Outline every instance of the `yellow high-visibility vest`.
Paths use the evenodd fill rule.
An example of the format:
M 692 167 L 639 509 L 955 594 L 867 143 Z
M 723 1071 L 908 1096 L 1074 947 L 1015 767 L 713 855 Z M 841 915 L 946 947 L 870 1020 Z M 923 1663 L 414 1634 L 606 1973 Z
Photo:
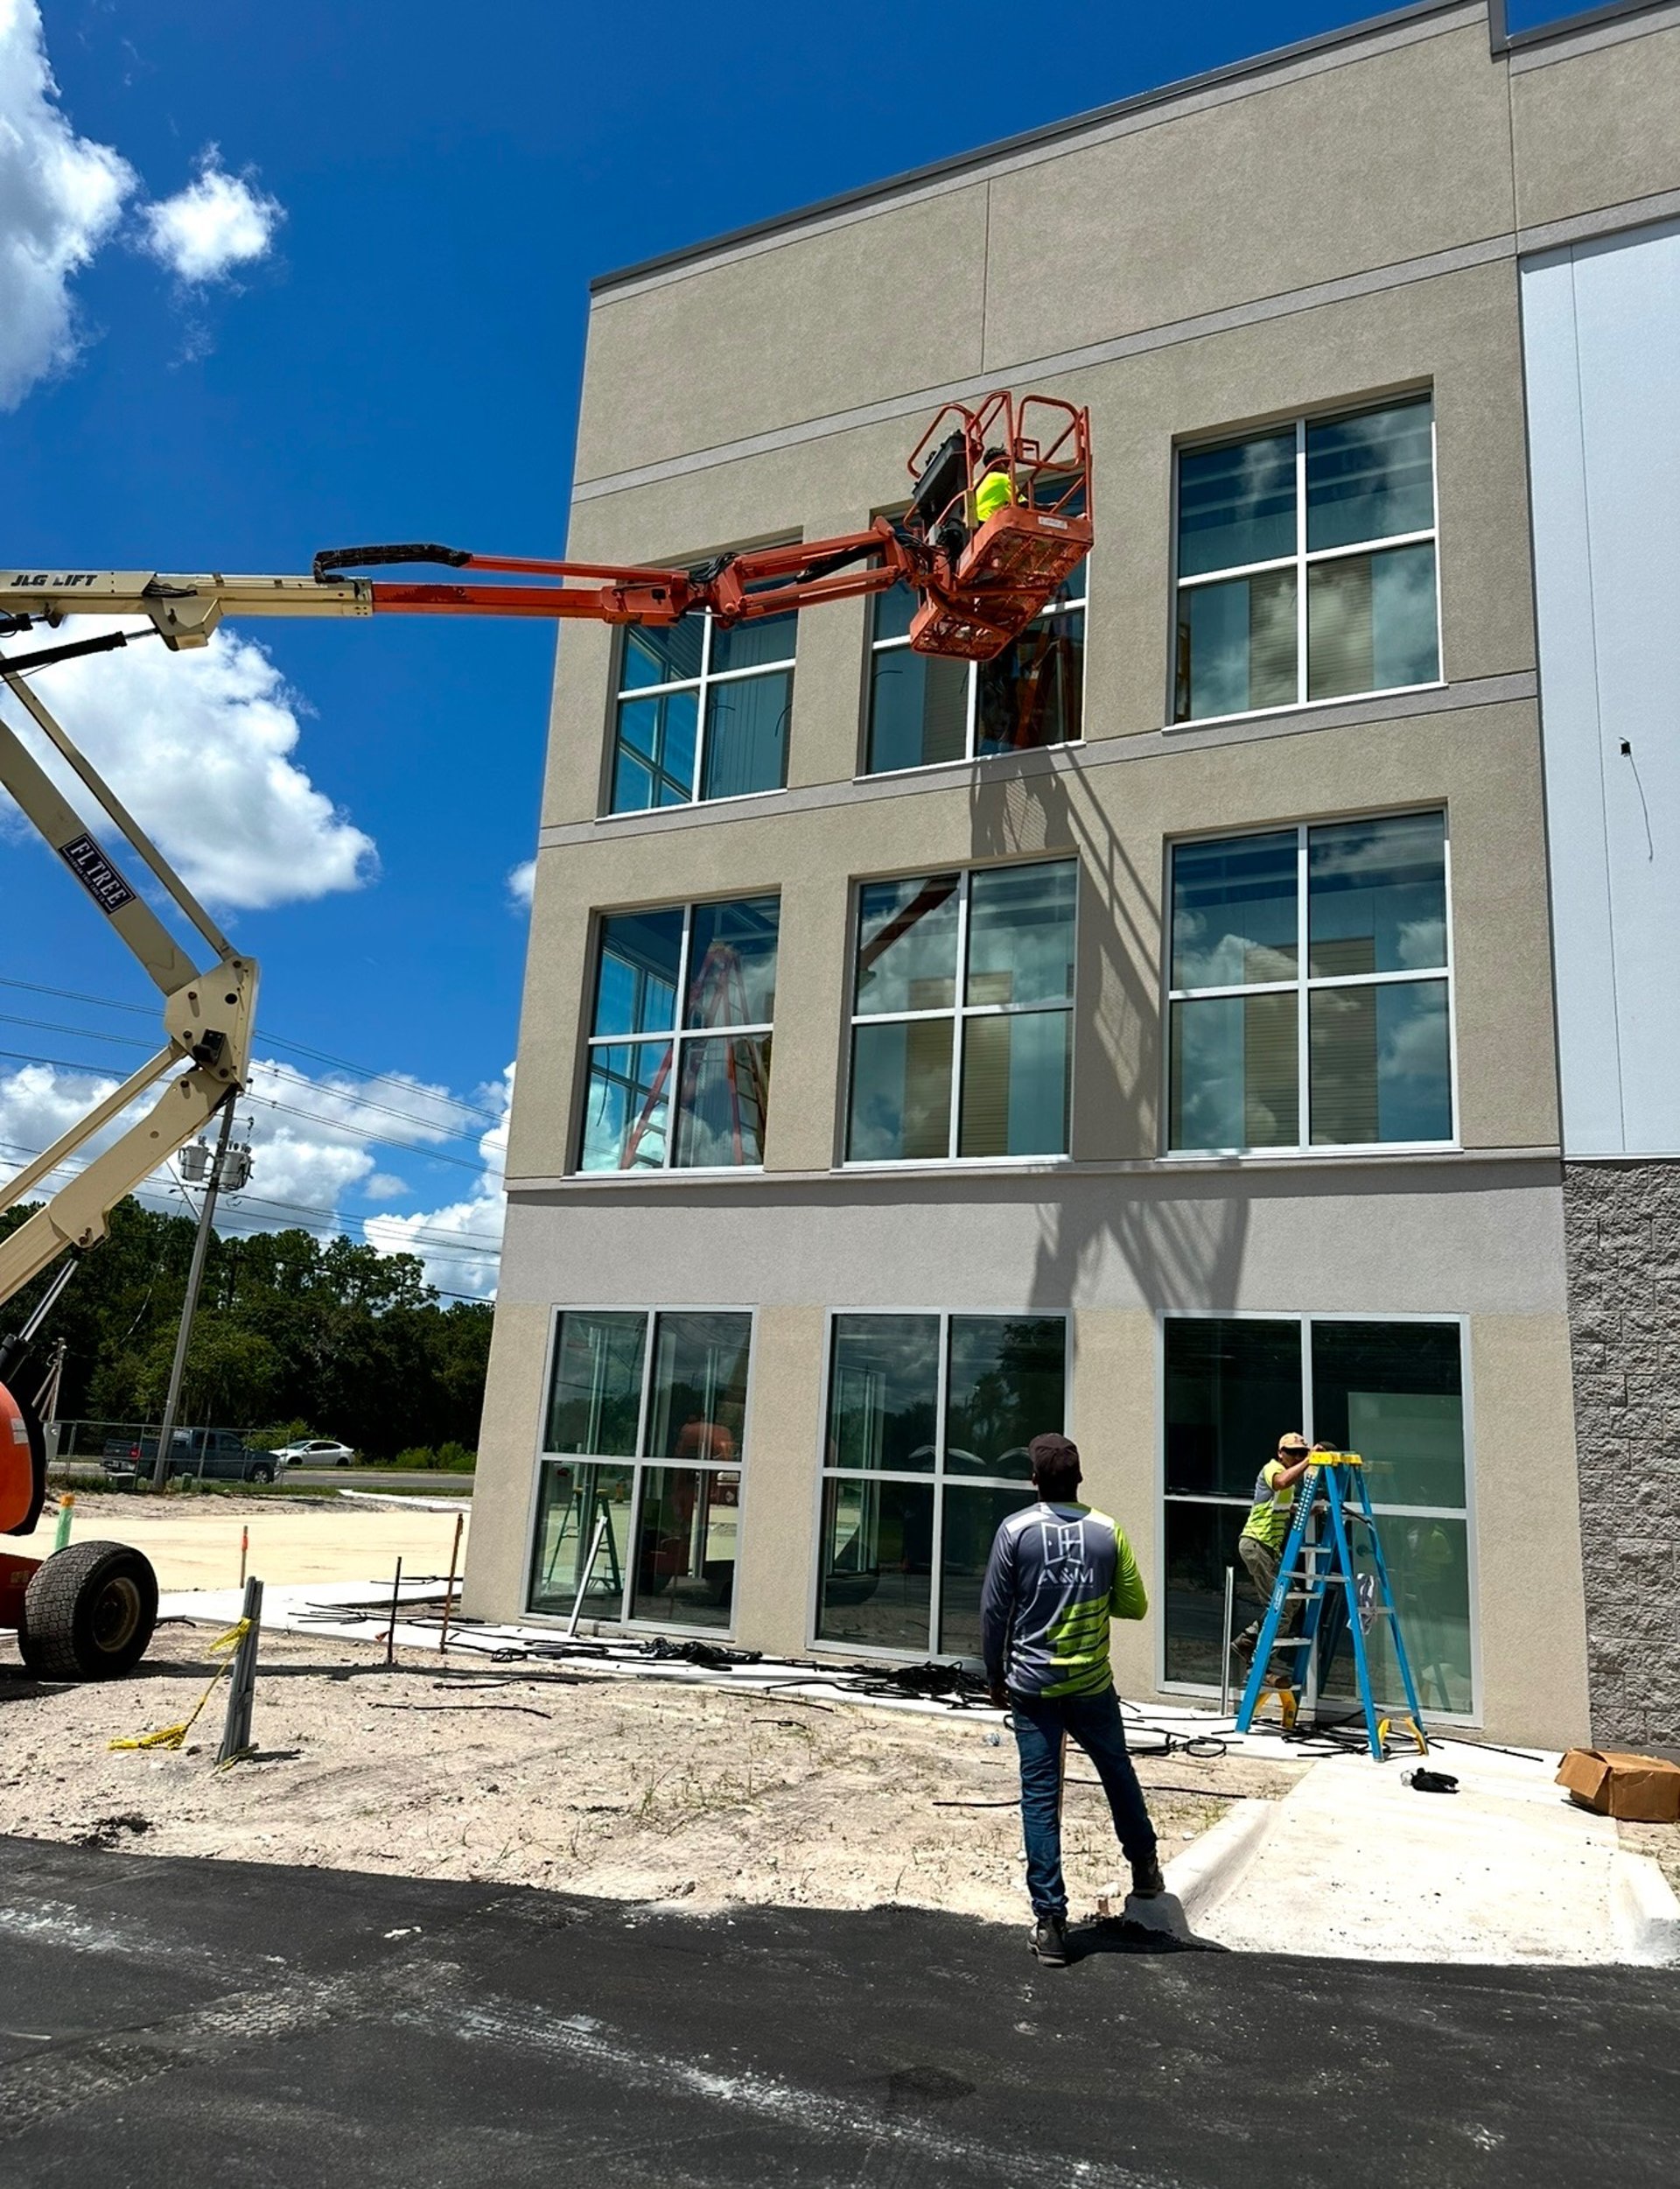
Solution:
M 1009 471 L 998 467 L 986 474 L 974 493 L 975 519 L 976 525 L 982 525 L 998 510 L 1018 499 Z

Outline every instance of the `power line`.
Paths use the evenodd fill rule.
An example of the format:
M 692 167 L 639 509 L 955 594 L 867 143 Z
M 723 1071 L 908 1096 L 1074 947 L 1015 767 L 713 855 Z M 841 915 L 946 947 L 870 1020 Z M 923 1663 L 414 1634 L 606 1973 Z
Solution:
M 378 1071 L 282 1036 L 264 1028 L 263 1039 L 276 1045 L 352 1073 L 371 1083 L 382 1082 L 411 1090 L 413 1080 L 400 1075 Z M 19 979 L 14 977 L 0 976 L 0 986 L 65 1000 L 75 1000 L 133 1015 L 156 1017 L 150 1009 L 116 1000 Z M 433 1098 L 493 1125 L 501 1122 L 500 1117 L 479 1105 L 451 1095 L 438 1094 Z

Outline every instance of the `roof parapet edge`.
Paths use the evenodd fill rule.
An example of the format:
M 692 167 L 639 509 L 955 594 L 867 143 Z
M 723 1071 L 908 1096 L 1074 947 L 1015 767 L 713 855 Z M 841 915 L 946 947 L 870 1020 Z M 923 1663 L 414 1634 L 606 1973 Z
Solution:
M 710 257 L 715 254 L 983 166 L 996 159 L 1052 143 L 1205 89 L 1231 83 L 1412 22 L 1462 11 L 1469 0 L 1411 0 L 1411 4 L 1146 91 L 1086 112 L 857 187 L 596 277 L 588 284 L 592 300 L 631 283 Z M 1512 43 L 1527 43 L 1536 33 L 1505 34 L 1505 0 L 1481 0 L 1488 14 L 1491 54 L 1498 56 Z M 1592 18 L 1572 18 L 1571 27 L 1579 28 L 1583 21 L 1662 4 L 1663 0 L 1614 0 L 1611 6 L 1593 11 Z
M 1495 58 L 1508 53 L 1526 51 L 1600 26 L 1638 16 L 1669 4 L 1669 0 L 1607 0 L 1607 4 L 1585 10 L 1541 25 L 1513 32 L 1508 28 L 1508 0 L 1488 0 L 1491 49 Z

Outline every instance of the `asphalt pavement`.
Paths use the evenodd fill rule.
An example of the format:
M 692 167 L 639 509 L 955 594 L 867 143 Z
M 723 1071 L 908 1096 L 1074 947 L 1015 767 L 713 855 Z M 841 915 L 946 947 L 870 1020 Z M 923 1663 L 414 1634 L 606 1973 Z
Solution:
M 1456 2185 L 1673 2184 L 1680 2141 L 1680 1976 L 1630 1969 L 1482 1969 L 1145 1949 L 1117 1924 L 1091 1932 L 1068 1969 L 1040 1969 L 1018 1932 L 923 1912 L 822 1912 L 752 1910 L 712 1919 L 518 1890 L 0 1840 L 0 2178 L 12 2189 L 108 2183 L 128 2189 L 552 2189 L 553 2185 L 882 2189 L 1456 2189 Z

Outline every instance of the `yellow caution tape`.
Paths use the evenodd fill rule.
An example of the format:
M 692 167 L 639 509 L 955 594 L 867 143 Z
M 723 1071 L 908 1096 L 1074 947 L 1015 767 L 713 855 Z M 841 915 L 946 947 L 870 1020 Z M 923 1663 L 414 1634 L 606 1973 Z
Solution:
M 156 1749 L 179 1750 L 228 1664 L 232 1662 L 232 1652 L 248 1631 L 250 1621 L 242 1618 L 208 1645 L 212 1653 L 226 1651 L 230 1653 L 220 1663 L 189 1716 L 183 1722 L 143 1735 L 114 1739 L 107 1744 L 112 1751 Z

